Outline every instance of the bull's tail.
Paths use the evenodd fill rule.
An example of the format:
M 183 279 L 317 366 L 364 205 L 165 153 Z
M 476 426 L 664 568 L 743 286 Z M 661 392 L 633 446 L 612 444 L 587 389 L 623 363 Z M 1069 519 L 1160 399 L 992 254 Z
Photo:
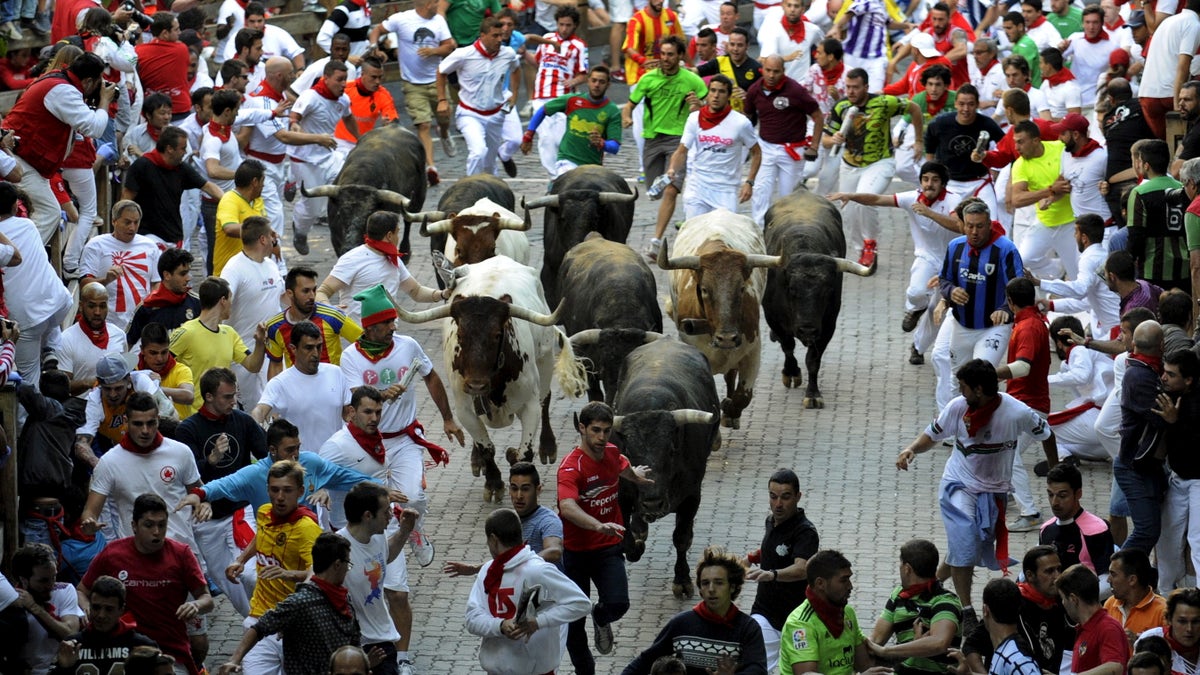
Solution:
M 587 370 L 582 360 L 576 358 L 571 342 L 563 330 L 556 326 L 554 328 L 560 349 L 555 365 L 555 370 L 560 388 L 571 398 L 577 398 L 585 393 L 588 389 Z

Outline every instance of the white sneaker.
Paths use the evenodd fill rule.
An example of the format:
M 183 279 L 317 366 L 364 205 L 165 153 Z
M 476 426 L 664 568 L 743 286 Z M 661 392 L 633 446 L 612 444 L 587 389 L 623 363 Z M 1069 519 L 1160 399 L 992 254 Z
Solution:
M 416 671 L 414 665 L 409 660 L 399 660 L 397 666 L 397 671 L 398 675 L 416 675 Z
M 657 238 L 652 238 L 642 251 L 651 264 L 657 264 L 657 260 L 660 248 L 661 248 L 661 240 Z
M 422 567 L 426 567 L 433 563 L 435 555 L 435 549 L 433 543 L 426 534 L 420 531 L 414 530 L 411 534 L 409 539 L 410 549 L 417 563 Z

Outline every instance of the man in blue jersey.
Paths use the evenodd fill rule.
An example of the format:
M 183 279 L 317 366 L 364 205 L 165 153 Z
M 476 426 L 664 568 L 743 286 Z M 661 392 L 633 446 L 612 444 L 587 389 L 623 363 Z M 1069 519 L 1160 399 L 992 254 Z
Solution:
M 1006 355 L 1013 317 L 1006 300 L 1005 287 L 1010 280 L 1023 276 L 1024 270 L 1017 247 L 1004 235 L 1003 227 L 993 221 L 987 204 L 976 198 L 967 198 L 958 206 L 959 216 L 964 225 L 965 235 L 954 239 L 949 244 L 938 280 L 940 294 L 952 309 L 952 315 L 943 320 L 932 351 L 932 359 L 937 379 L 936 397 L 937 407 L 940 412 L 957 393 L 954 373 L 961 365 L 974 358 L 985 359 L 997 367 Z

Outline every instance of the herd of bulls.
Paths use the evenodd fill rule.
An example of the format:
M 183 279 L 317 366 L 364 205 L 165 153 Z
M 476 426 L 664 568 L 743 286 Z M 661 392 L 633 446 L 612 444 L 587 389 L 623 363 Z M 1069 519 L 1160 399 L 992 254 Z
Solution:
M 798 388 L 803 380 L 794 353 L 796 338 L 807 347 L 808 384 L 802 404 L 810 409 L 824 406 L 817 381 L 822 355 L 833 335 L 841 305 L 842 272 L 868 276 L 875 270 L 847 260 L 840 213 L 830 202 L 803 189 L 774 203 L 764 225 L 723 209 L 687 220 L 669 251 L 665 241 L 656 263 L 670 274 L 670 296 L 664 309 L 677 326 L 679 340 L 665 338 L 654 273 L 640 255 L 626 245 L 638 196 L 618 174 L 599 166 L 582 166 L 554 180 L 547 196 L 522 204 L 523 218 L 507 183 L 483 174 L 459 180 L 443 194 L 436 211 L 420 212 L 425 198 L 423 151 L 412 133 L 394 123 L 366 134 L 350 154 L 336 184 L 314 188 L 311 193 L 329 197 L 329 222 L 338 254 L 361 241 L 366 216 L 378 209 L 400 212 L 407 221 L 401 250 L 407 252 L 411 222 L 455 265 L 470 265 L 445 305 L 414 313 L 399 308 L 401 320 L 415 324 L 443 319 L 443 350 L 456 417 L 472 438 L 472 473 L 485 476 L 484 499 L 500 502 L 506 492 L 488 430 L 522 423 L 521 445 L 507 450 L 508 462 L 533 459 L 533 435 L 541 420 L 538 454 L 543 464 L 556 462 L 556 441 L 548 418 L 552 376 L 565 394 L 610 402 L 616 412 L 614 440 L 633 464 L 653 467 L 654 485 L 637 487 L 622 481 L 620 499 L 626 522 L 626 559 L 636 562 L 644 551 L 649 522 L 676 513 L 674 592 L 680 598 L 693 595 L 687 559 L 708 456 L 722 443 L 717 423 L 736 430 L 752 396 L 761 358 L 760 307 L 785 356 L 783 384 Z M 544 210 L 544 255 L 540 273 L 528 265 L 532 210 Z M 727 397 L 719 398 L 713 379 L 724 374 Z

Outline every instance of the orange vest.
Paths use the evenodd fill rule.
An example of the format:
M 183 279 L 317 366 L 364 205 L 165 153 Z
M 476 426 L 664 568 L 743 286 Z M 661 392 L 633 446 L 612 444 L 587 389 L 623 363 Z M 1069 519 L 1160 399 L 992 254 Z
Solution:
M 345 91 L 351 101 L 350 110 L 351 114 L 356 120 L 360 137 L 373 129 L 378 122 L 382 119 L 385 123 L 398 118 L 392 97 L 382 85 L 373 92 L 366 92 L 360 88 L 360 80 L 355 80 L 347 85 Z M 346 127 L 344 121 L 339 120 L 335 133 L 335 137 L 354 144 L 356 140 L 350 133 Z

